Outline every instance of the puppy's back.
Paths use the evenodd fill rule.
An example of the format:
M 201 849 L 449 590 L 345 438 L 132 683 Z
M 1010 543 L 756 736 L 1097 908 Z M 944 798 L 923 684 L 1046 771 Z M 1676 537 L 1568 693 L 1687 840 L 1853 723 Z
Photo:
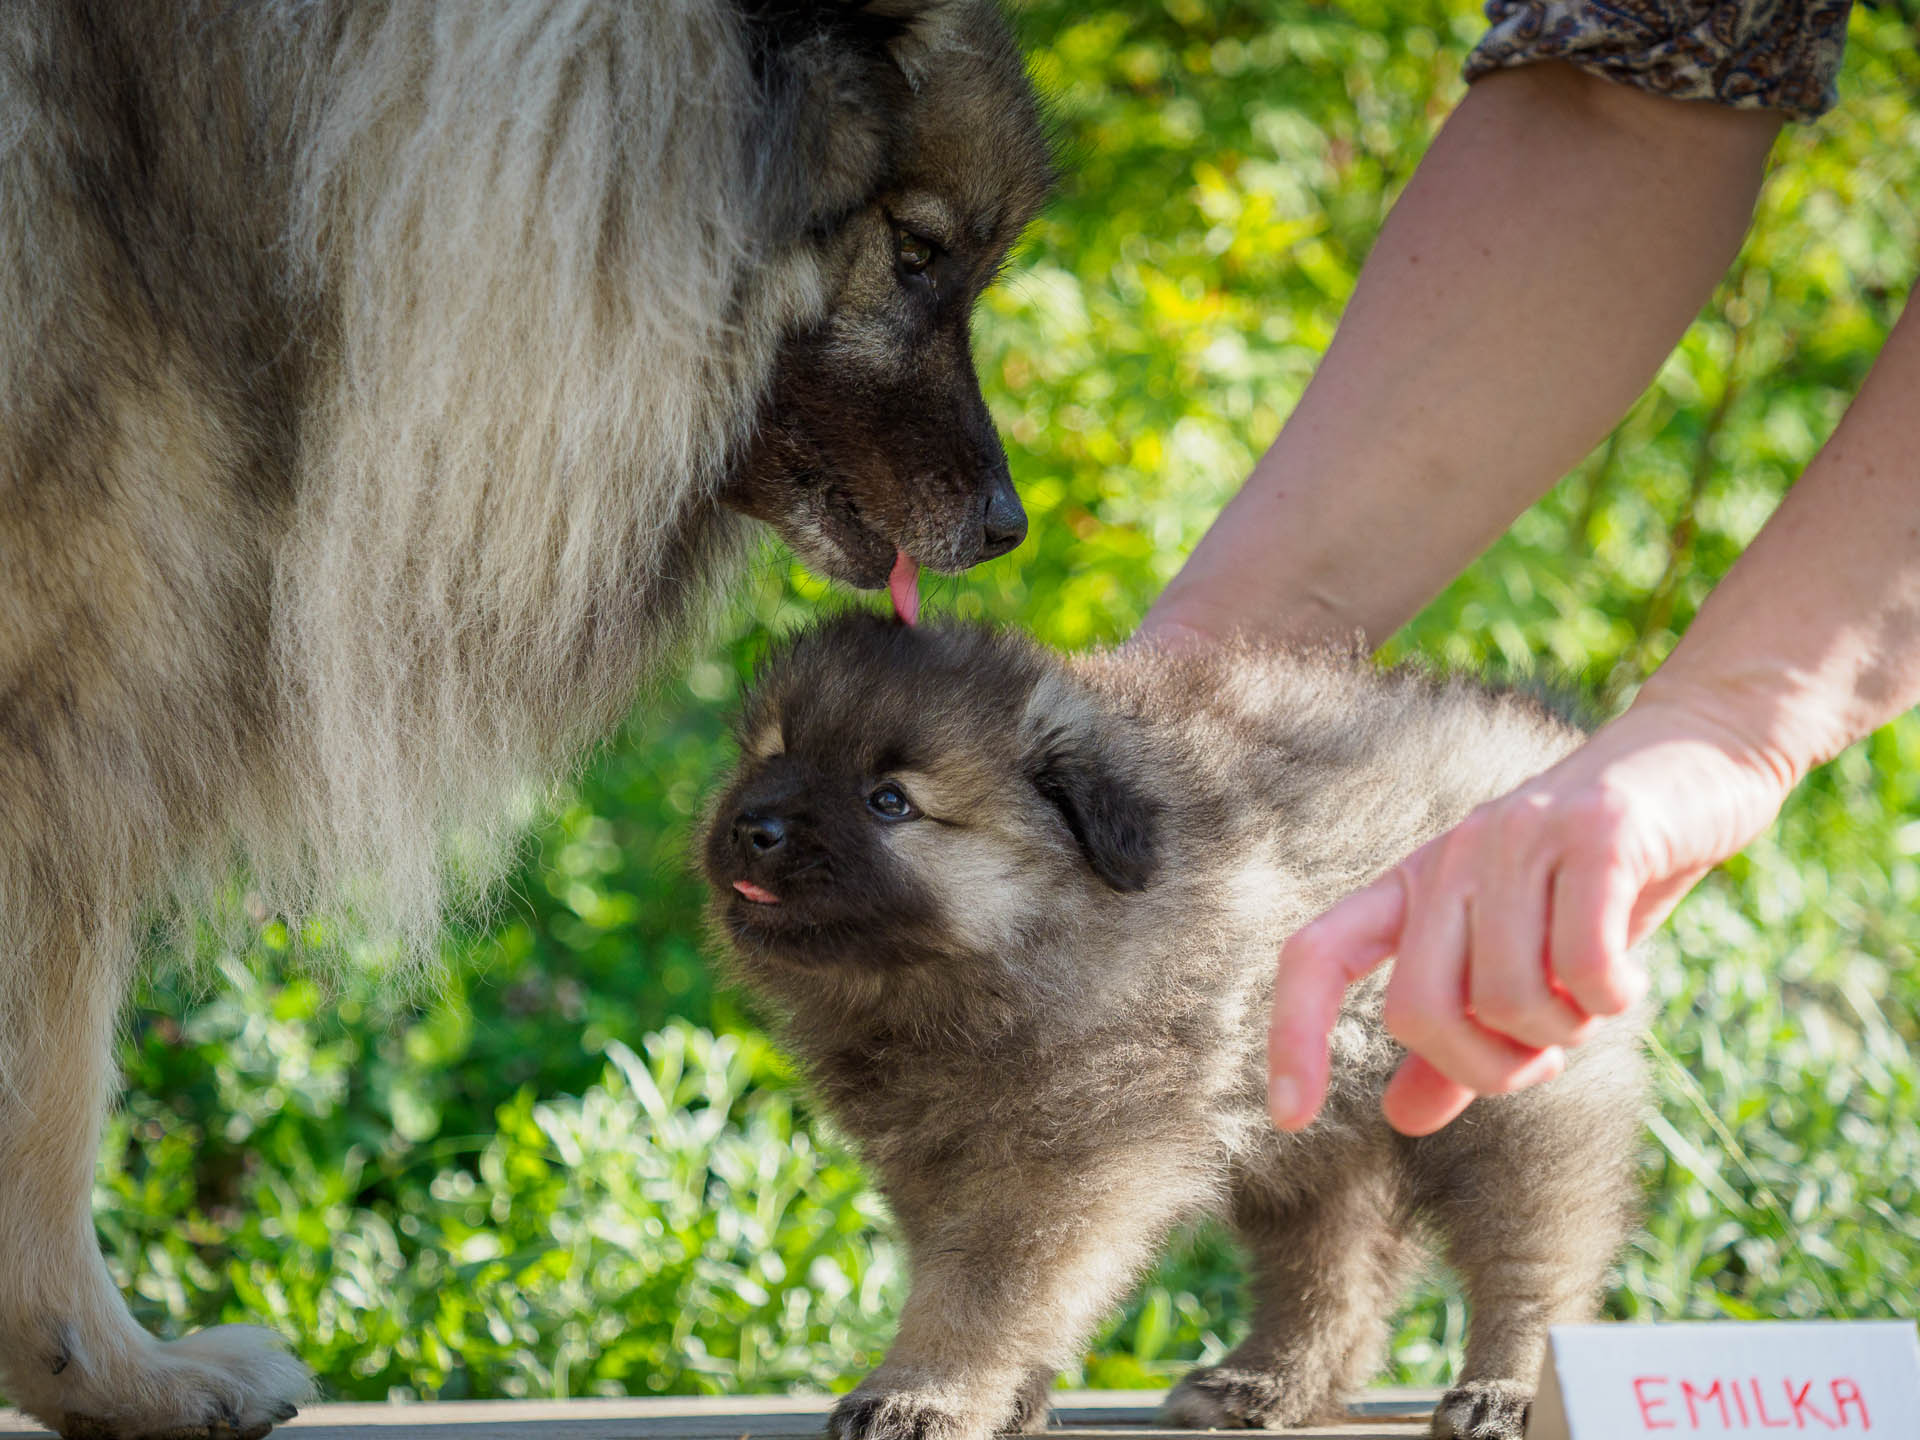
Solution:
M 1440 677 L 1411 664 L 1383 670 L 1349 649 L 1259 644 L 1244 640 L 1203 650 L 1130 649 L 1069 661 L 1077 676 L 1150 736 L 1158 768 L 1177 767 L 1221 797 L 1226 823 L 1214 837 L 1188 837 L 1218 865 L 1246 865 L 1258 852 L 1288 876 L 1291 901 L 1276 920 L 1288 929 L 1373 878 L 1470 812 L 1552 765 L 1580 742 L 1583 733 L 1531 697 L 1460 677 Z

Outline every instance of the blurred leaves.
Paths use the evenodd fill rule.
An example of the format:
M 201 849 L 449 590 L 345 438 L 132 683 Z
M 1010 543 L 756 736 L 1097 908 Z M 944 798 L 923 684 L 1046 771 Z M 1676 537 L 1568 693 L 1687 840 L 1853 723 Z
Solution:
M 132 1275 L 135 1307 L 166 1330 L 208 1291 L 293 1337 L 336 1395 L 546 1396 L 830 1385 L 881 1350 L 899 1274 L 893 1248 L 878 1232 L 882 1212 L 852 1162 L 798 1125 L 788 1077 L 762 1038 L 714 1035 L 679 1020 L 644 1039 L 641 1053 L 614 1039 L 578 1097 L 508 1092 L 479 1136 L 434 1135 L 436 1111 L 389 1083 L 390 1135 L 359 1125 L 341 1085 L 287 1089 L 321 1059 L 303 1041 L 317 1019 L 239 977 L 235 1003 L 278 1011 L 277 1023 L 240 1019 L 238 1008 L 195 1027 L 226 1040 L 211 1067 L 244 1116 L 278 1110 L 268 1143 L 211 1164 L 194 1152 L 212 1137 L 142 1119 L 139 1099 L 116 1125 L 107 1150 L 133 1162 L 105 1174 L 101 1228 L 118 1268 Z M 219 1175 L 232 1168 L 235 1194 L 221 1197 Z
M 130 1094 L 107 1139 L 98 1201 L 103 1240 L 143 1319 L 165 1333 L 251 1314 L 290 1334 L 334 1395 L 552 1395 L 849 1385 L 883 1346 L 904 1282 L 878 1206 L 732 998 L 712 989 L 685 848 L 707 786 L 724 761 L 723 712 L 767 638 L 811 614 L 824 589 L 772 554 L 746 580 L 729 635 L 641 709 L 538 837 L 496 926 L 450 937 L 445 987 L 429 1004 L 398 1006 L 358 980 L 330 989 L 305 978 L 272 928 L 204 1003 L 178 978 L 155 986 L 124 1050 Z M 1470 4 L 1317 0 L 1080 4 L 1034 0 L 1021 24 L 1061 124 L 1072 177 L 976 323 L 980 367 L 1034 523 L 1027 546 L 963 579 L 928 585 L 932 608 L 1021 623 L 1061 646 L 1123 637 L 1297 400 L 1393 196 L 1459 91 L 1458 64 L 1480 25 Z M 1646 1139 L 1647 1220 L 1607 1302 L 1617 1317 L 1888 1314 L 1920 1292 L 1920 1022 L 1920 725 L 1908 716 L 1810 779 L 1769 835 L 1701 887 L 1658 942 L 1659 1118 Z M 1897 12 L 1857 9 L 1838 113 L 1782 137 L 1755 231 L 1725 286 L 1619 431 L 1526 516 L 1389 647 L 1463 665 L 1582 678 L 1605 707 L 1629 697 L 1833 426 L 1901 305 L 1920 245 L 1920 60 Z M 1213 1232 L 1187 1238 L 1091 1348 L 1078 1379 L 1101 1386 L 1160 1382 L 1235 1338 L 1241 1302 L 1231 1248 Z M 1456 1293 L 1434 1280 L 1397 1324 L 1392 1375 L 1431 1381 L 1458 1359 L 1466 1316 Z

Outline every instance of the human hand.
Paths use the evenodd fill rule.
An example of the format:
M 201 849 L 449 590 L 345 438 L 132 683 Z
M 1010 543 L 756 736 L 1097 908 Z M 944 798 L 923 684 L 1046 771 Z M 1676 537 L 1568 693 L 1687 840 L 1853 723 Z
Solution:
M 1558 765 L 1472 815 L 1295 934 L 1281 950 L 1269 1041 L 1270 1107 L 1276 1127 L 1296 1131 L 1314 1120 L 1327 1088 L 1329 1037 L 1346 988 L 1390 957 L 1398 957 L 1385 995 L 1385 1024 L 1410 1053 L 1388 1086 L 1382 1107 L 1396 1130 L 1427 1134 L 1451 1121 L 1476 1095 L 1508 1092 L 1553 1078 L 1601 1017 L 1622 1014 L 1642 996 L 1647 980 L 1630 952 L 1709 868 L 1736 852 L 1771 821 L 1796 777 L 1792 768 L 1725 719 L 1729 707 L 1698 697 L 1643 694 L 1641 701 Z

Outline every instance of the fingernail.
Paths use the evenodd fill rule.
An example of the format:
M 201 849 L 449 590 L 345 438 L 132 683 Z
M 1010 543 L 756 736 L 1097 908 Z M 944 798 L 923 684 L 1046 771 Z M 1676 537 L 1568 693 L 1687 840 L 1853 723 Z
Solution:
M 1284 1126 L 1291 1122 L 1300 1106 L 1300 1091 L 1298 1083 L 1288 1075 L 1277 1073 L 1269 1077 L 1269 1103 L 1270 1115 L 1275 1124 Z
M 1546 1047 L 1514 1076 L 1514 1084 L 1516 1088 L 1547 1082 L 1557 1078 L 1564 1071 L 1566 1061 L 1565 1052 L 1559 1047 Z

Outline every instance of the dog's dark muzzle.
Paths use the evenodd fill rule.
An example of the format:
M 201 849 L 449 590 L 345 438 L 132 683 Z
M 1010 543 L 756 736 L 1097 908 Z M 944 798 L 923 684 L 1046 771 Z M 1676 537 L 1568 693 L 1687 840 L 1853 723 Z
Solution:
M 1025 538 L 1028 528 L 1027 517 L 1008 474 L 1003 470 L 990 488 L 985 502 L 982 529 L 981 560 L 996 558 L 1016 548 Z
M 810 843 L 809 828 L 800 818 L 768 806 L 750 804 L 741 809 L 716 837 L 715 869 L 736 892 L 761 905 L 783 904 L 791 898 L 794 878 L 825 870 L 817 844 Z
M 734 848 L 739 860 L 751 865 L 770 860 L 787 844 L 788 823 L 780 817 L 743 812 L 732 823 L 731 831 Z

